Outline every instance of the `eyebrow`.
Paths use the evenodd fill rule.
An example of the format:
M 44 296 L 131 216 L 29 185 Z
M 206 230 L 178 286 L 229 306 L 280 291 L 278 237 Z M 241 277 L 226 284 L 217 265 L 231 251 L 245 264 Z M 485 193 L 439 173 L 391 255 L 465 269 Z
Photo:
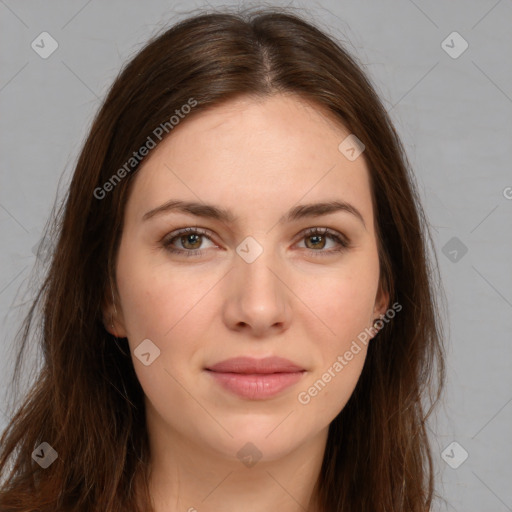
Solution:
M 204 218 L 209 218 L 227 223 L 235 223 L 238 219 L 231 211 L 212 205 L 206 203 L 175 200 L 169 200 L 169 201 L 147 212 L 143 215 L 142 220 L 145 221 L 150 219 L 157 215 L 172 212 L 184 213 Z M 337 212 L 346 212 L 351 214 L 358 218 L 366 229 L 366 225 L 363 216 L 356 207 L 344 201 L 338 200 L 323 202 L 297 205 L 293 207 L 279 219 L 279 223 L 291 222 L 299 220 L 303 218 L 316 217 L 331 214 Z

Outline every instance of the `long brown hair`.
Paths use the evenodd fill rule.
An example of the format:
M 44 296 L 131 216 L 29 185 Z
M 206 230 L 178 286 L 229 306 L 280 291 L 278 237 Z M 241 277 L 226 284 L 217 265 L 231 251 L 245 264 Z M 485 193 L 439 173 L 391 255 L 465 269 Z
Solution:
M 148 451 L 143 392 L 135 374 L 126 339 L 116 339 L 103 328 L 102 306 L 115 288 L 115 262 L 126 202 L 138 165 L 129 159 L 152 138 L 158 144 L 154 129 L 164 126 L 172 137 L 171 116 L 184 105 L 195 102 L 188 117 L 240 95 L 263 97 L 281 92 L 297 94 L 325 109 L 365 144 L 364 157 L 369 168 L 381 267 L 381 285 L 390 293 L 390 304 L 398 302 L 403 310 L 370 343 L 363 371 L 349 402 L 331 424 L 321 473 L 316 487 L 322 512 L 366 512 L 373 509 L 389 512 L 426 512 L 435 496 L 433 462 L 425 423 L 438 400 L 445 380 L 444 353 L 438 303 L 439 288 L 437 267 L 430 252 L 431 238 L 403 147 L 370 81 L 347 51 L 319 28 L 288 10 L 266 9 L 231 13 L 226 11 L 190 16 L 154 38 L 122 69 L 95 118 L 80 155 L 66 197 L 53 225 L 55 244 L 44 280 L 18 335 L 21 341 L 14 374 L 18 378 L 24 350 L 31 343 L 39 343 L 42 350 L 42 367 L 22 404 L 17 408 L 1 439 L 0 464 L 0 507 L 2 511 L 128 511 L 151 510 L 148 486 Z M 46 441 L 59 455 L 46 470 L 32 458 L 34 450 Z

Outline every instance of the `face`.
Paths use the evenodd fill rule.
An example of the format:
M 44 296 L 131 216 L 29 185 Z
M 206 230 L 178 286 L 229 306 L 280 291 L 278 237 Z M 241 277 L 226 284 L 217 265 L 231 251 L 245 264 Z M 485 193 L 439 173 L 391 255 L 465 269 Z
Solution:
M 124 226 L 115 269 L 119 295 L 115 308 L 107 309 L 105 317 L 114 316 L 115 335 L 128 338 L 135 370 L 146 397 L 147 421 L 171 440 L 178 438 L 232 460 L 248 441 L 268 460 L 276 459 L 323 434 L 347 402 L 361 374 L 368 346 L 355 340 L 386 309 L 388 297 L 379 292 L 379 265 L 368 170 L 363 155 L 351 162 L 337 147 L 350 133 L 320 109 L 294 96 L 276 95 L 266 99 L 240 98 L 184 120 L 148 157 L 138 171 L 125 209 Z M 338 208 L 298 207 L 337 202 Z M 240 362 L 217 363 L 241 357 L 254 359 Z M 264 360 L 275 356 L 290 361 Z M 159 208 L 173 201 L 175 207 Z

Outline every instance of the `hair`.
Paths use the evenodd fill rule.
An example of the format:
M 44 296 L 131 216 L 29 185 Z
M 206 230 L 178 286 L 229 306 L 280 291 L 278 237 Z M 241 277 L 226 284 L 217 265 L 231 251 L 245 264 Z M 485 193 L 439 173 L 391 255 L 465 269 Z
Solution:
M 426 422 L 441 395 L 445 377 L 443 338 L 437 293 L 440 289 L 436 259 L 429 251 L 432 240 L 404 148 L 372 84 L 355 59 L 332 36 L 289 10 L 270 8 L 232 13 L 221 11 L 192 15 L 153 37 L 120 71 L 95 117 L 76 164 L 68 190 L 53 226 L 54 246 L 45 276 L 17 335 L 20 342 L 13 375 L 18 376 L 26 345 L 37 344 L 42 351 L 41 368 L 3 433 L 0 452 L 0 507 L 2 511 L 150 511 L 149 448 L 145 422 L 144 394 L 135 373 L 126 339 L 118 339 L 104 329 L 102 308 L 116 290 L 115 265 L 127 199 L 140 162 L 123 174 L 120 169 L 154 136 L 157 127 L 165 126 L 170 137 L 169 119 L 192 98 L 197 103 L 182 123 L 206 110 L 243 95 L 262 100 L 276 94 L 293 94 L 314 104 L 365 143 L 364 158 L 369 170 L 380 265 L 380 286 L 389 293 L 391 303 L 398 302 L 403 308 L 369 345 L 365 364 L 355 389 L 346 406 L 330 424 L 326 450 L 315 490 L 322 512 L 360 512 L 377 509 L 388 512 L 426 512 L 436 496 L 432 455 Z M 43 470 L 31 455 L 42 442 L 48 442 L 59 455 L 50 467 Z M 118 168 L 115 186 L 105 186 Z M 28 341 L 35 324 L 35 341 Z M 102 199 L 96 191 L 109 190 Z

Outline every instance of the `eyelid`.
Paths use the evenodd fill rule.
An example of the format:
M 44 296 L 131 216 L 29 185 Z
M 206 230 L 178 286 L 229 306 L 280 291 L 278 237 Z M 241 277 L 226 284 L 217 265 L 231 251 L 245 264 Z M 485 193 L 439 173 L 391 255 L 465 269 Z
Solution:
M 306 236 L 312 236 L 317 234 L 323 236 L 329 236 L 332 238 L 337 239 L 348 246 L 350 242 L 349 238 L 341 232 L 327 227 L 322 227 L 318 226 L 318 227 L 307 228 L 299 233 L 298 237 L 302 238 Z

